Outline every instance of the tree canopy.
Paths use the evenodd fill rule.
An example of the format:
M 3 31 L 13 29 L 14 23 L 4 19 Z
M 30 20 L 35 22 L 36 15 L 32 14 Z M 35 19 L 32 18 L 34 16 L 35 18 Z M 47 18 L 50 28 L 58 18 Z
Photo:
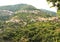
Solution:
M 53 6 L 57 6 L 60 11 L 60 0 L 47 0 L 48 2 L 52 2 L 53 4 Z

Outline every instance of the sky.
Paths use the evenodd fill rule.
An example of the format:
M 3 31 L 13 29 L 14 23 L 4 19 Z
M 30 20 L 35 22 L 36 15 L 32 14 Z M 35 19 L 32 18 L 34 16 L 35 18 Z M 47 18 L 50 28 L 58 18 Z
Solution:
M 34 6 L 39 9 L 45 9 L 50 10 L 56 12 L 56 10 L 52 8 L 49 7 L 47 1 L 45 0 L 0 0 L 0 6 L 10 5 L 19 4 L 29 4 Z

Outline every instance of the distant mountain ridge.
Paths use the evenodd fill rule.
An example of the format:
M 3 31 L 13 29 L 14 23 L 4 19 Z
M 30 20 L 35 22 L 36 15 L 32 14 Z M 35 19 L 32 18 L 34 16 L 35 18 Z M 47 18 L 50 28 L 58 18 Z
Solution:
M 54 15 L 57 16 L 57 13 L 49 10 L 43 9 L 39 9 L 42 11 L 46 13 L 54 16 Z
M 12 5 L 4 6 L 0 6 L 0 10 L 7 10 L 15 12 L 15 11 L 22 10 L 33 10 L 38 8 L 33 7 L 35 6 L 24 4 L 18 4 L 16 5 Z
M 42 9 L 38 9 L 31 5 L 25 4 L 19 4 L 15 5 L 11 5 L 5 6 L 0 6 L 0 20 L 3 19 L 1 20 L 5 19 L 4 20 L 6 19 L 7 20 L 12 17 L 16 12 L 16 14 L 20 13 L 18 14 L 22 16 L 23 14 L 24 17 L 25 18 L 26 13 L 27 15 L 31 15 L 32 17 L 32 14 L 35 18 L 36 16 L 39 17 L 37 16 L 42 17 L 47 17 L 56 16 L 56 13 L 48 10 Z M 21 13 L 22 11 L 22 15 Z M 22 18 L 23 18 L 23 17 L 22 17 Z

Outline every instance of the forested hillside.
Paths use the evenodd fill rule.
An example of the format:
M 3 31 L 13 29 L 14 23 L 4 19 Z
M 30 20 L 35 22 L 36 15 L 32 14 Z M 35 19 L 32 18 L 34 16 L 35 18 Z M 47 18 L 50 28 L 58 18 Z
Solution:
M 10 6 L 12 5 L 8 6 L 1 6 L 0 9 L 0 42 L 60 42 L 60 14 L 59 16 L 60 12 L 59 10 L 57 15 L 56 13 L 43 9 L 37 9 L 34 7 L 30 5 L 23 4 L 19 5 L 21 4 L 17 5 L 14 5 Z
M 21 14 L 21 17 L 22 15 L 26 15 L 27 16 L 28 15 L 31 14 L 31 16 L 34 15 L 35 17 L 51 17 L 54 16 L 54 17 L 57 16 L 55 12 L 49 11 L 44 9 L 38 9 L 31 5 L 27 5 L 27 4 L 17 4 L 17 5 L 0 6 L 0 22 L 2 20 L 6 21 L 6 20 L 11 19 L 14 16 L 15 13 L 17 13 L 17 14 L 21 12 L 23 12 L 23 13 Z M 25 14 L 25 13 L 27 13 Z M 28 14 L 26 15 L 26 14 Z M 24 11 L 24 12 L 23 11 Z M 31 12 L 32 12 L 32 13 Z
M 24 9 L 28 10 L 32 10 L 36 9 L 34 6 L 25 4 L 16 4 L 18 5 L 14 5 L 2 6 L 1 5 L 0 10 L 7 10 L 15 12 L 15 11 L 22 10 L 26 10 Z

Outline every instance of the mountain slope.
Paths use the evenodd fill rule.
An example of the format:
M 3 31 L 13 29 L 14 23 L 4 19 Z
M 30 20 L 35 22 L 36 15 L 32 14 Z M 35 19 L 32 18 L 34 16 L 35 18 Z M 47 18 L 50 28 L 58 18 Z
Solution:
M 22 10 L 32 10 L 37 9 L 31 5 L 23 4 L 18 4 L 16 5 L 12 5 L 4 6 L 0 6 L 0 20 L 4 20 L 3 21 L 7 20 L 12 17 L 15 13 L 15 11 Z
M 14 13 L 12 11 L 4 10 L 0 10 L 0 20 L 4 20 L 4 21 L 8 19 L 13 16 Z
M 0 10 L 6 10 L 13 11 L 22 10 L 26 10 L 24 9 L 28 10 L 32 10 L 36 9 L 34 6 L 25 4 L 18 4 L 16 5 L 12 5 L 4 6 L 0 6 Z
M 42 9 L 38 9 L 31 5 L 23 4 L 18 4 L 16 5 L 12 5 L 4 6 L 0 6 L 0 21 L 1 19 L 4 20 L 9 19 L 9 17 L 13 16 L 15 13 L 19 15 L 16 16 L 20 18 L 27 18 L 27 16 L 34 18 L 37 17 L 51 17 L 56 16 L 56 13 L 55 13 L 51 11 Z M 21 12 L 22 12 L 22 13 L 21 14 Z M 22 16 L 23 17 L 21 17 L 21 16 Z

